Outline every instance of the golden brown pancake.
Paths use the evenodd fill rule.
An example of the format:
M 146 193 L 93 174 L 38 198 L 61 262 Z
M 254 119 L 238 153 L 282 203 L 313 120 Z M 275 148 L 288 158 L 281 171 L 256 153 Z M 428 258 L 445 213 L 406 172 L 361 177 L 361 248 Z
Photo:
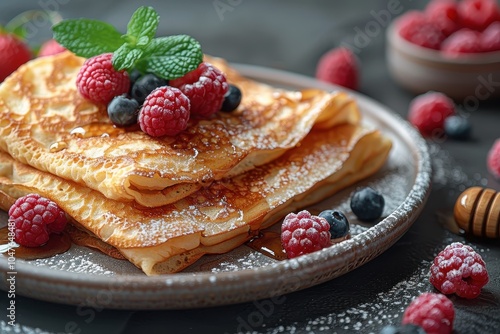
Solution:
M 259 166 L 233 177 L 217 180 L 176 202 L 155 208 L 147 208 L 131 203 L 115 201 L 86 186 L 34 168 L 16 161 L 7 154 L 0 152 L 0 191 L 10 196 L 17 197 L 24 193 L 36 192 L 54 201 L 83 228 L 117 249 L 130 261 L 149 275 L 178 272 L 205 254 L 226 252 L 245 242 L 259 230 L 269 226 L 290 212 L 319 201 L 345 187 L 376 172 L 385 162 L 391 147 L 391 142 L 378 131 L 364 128 L 358 125 L 347 124 L 324 130 L 313 130 L 298 145 L 267 164 Z
M 279 89 L 243 78 L 220 59 L 206 58 L 227 74 L 228 81 L 240 87 L 244 96 L 240 107 L 233 113 L 218 113 L 209 119 L 192 119 L 187 130 L 174 137 L 153 138 L 144 133 L 136 126 L 124 129 L 112 126 L 104 105 L 95 105 L 79 95 L 75 84 L 76 76 L 84 60 L 67 52 L 59 55 L 35 59 L 22 66 L 0 85 L 0 149 L 9 154 L 16 160 L 99 192 L 109 199 L 154 207 L 176 202 L 216 180 L 237 175 L 270 162 L 298 144 L 312 128 L 327 129 L 343 123 L 356 123 L 361 119 L 354 100 L 343 92 L 330 93 L 315 89 L 296 92 Z

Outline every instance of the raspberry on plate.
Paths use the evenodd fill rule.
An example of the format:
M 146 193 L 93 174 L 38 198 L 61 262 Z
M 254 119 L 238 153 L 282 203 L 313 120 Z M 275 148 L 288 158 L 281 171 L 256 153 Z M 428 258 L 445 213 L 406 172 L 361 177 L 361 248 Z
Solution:
M 433 0 L 426 6 L 425 10 L 425 14 L 429 20 L 439 26 L 442 32 L 446 36 L 448 36 L 454 32 L 460 27 L 459 18 L 457 7 L 457 3 L 452 0 Z
M 451 57 L 455 57 L 465 53 L 478 53 L 482 51 L 481 40 L 481 35 L 479 32 L 464 28 L 457 31 L 452 34 L 442 43 L 441 50 L 444 55 Z
M 500 180 L 500 139 L 497 139 L 489 151 L 487 157 L 487 166 L 490 173 L 496 178 Z
M 482 288 L 489 280 L 488 274 L 485 263 L 479 254 L 474 251 L 472 247 L 456 242 L 448 246 L 436 256 L 430 270 L 430 282 L 436 289 L 445 294 L 455 294 L 461 297 L 468 298 L 476 298 L 480 293 Z
M 500 18 L 500 10 L 496 0 L 463 0 L 458 3 L 458 11 L 460 19 L 462 26 L 471 29 L 478 31 L 482 31 L 492 23 Z
M 138 120 L 141 130 L 153 137 L 167 136 L 174 136 L 187 128 L 188 122 L 190 115 L 190 101 L 179 89 L 169 86 L 163 86 L 155 89 L 147 96 L 139 113 Z
M 355 56 L 350 49 L 343 47 L 339 47 L 331 50 L 323 55 L 319 61 L 316 70 L 316 78 L 322 81 L 339 85 L 351 89 L 356 90 L 358 87 L 358 76 L 359 72 L 358 67 L 358 62 Z
M 15 228 L 15 241 L 21 245 L 28 247 L 37 247 L 43 245 L 48 241 L 50 232 L 59 233 L 63 231 L 67 223 L 66 215 L 59 207 L 56 203 L 37 194 L 29 194 L 22 197 L 18 198 L 9 210 L 9 221 L 13 221 Z
M 221 109 L 225 95 L 229 88 L 225 75 L 218 69 L 211 64 L 203 61 L 196 69 L 177 79 L 171 80 L 169 84 L 174 87 L 179 88 L 189 99 L 191 106 L 191 114 L 203 117 L 208 117 Z
M 441 294 L 427 293 L 422 293 L 409 304 L 403 315 L 402 324 L 414 324 L 423 328 L 427 334 L 447 334 L 452 332 L 455 313 L 453 303 L 445 296 Z
M 13 72 L 20 66 L 30 60 L 32 56 L 31 52 L 27 44 L 23 42 L 20 38 L 10 33 L 0 33 L 0 83 L 8 76 Z
M 330 226 L 326 219 L 312 215 L 308 211 L 304 210 L 296 214 L 294 213 L 290 213 L 285 217 L 281 227 L 281 241 L 288 258 L 294 258 L 301 255 L 310 253 L 322 249 L 331 245 L 330 239 L 331 237 L 329 230 Z
M 106 53 L 87 59 L 84 63 L 79 72 L 76 81 L 78 90 L 83 97 L 93 102 L 107 104 L 116 96 L 128 93 L 130 86 L 130 81 L 128 73 L 125 70 L 121 71 L 116 71 L 112 64 L 112 53 Z
M 412 43 L 427 48 L 438 50 L 446 36 L 443 33 L 441 27 L 434 22 L 428 19 L 424 13 L 413 10 L 414 11 L 409 11 L 404 14 L 398 19 L 397 30 L 401 37 Z
M 445 95 L 441 93 L 431 91 L 416 97 L 412 100 L 409 107 L 408 118 L 411 124 L 415 126 L 423 136 L 430 136 L 437 133 L 439 130 L 443 131 L 445 119 L 455 113 L 455 106 L 453 101 Z

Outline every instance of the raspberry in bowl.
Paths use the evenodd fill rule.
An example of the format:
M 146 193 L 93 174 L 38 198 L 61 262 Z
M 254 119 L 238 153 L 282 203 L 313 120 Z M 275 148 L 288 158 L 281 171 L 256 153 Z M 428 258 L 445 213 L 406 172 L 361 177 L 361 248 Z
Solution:
M 450 97 L 467 105 L 476 105 L 481 101 L 500 96 L 499 84 L 500 80 L 500 8 L 495 0 L 463 0 L 458 2 L 445 0 L 431 0 L 425 9 L 409 11 L 396 18 L 387 29 L 387 47 L 386 54 L 389 72 L 395 81 L 403 87 L 417 95 L 431 90 L 444 93 Z M 473 16 L 470 8 L 480 8 Z

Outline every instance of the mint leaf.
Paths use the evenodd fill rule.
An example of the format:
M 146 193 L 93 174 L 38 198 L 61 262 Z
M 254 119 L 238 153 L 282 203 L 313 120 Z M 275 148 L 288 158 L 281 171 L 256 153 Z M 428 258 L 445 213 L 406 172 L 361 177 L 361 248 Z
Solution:
M 136 63 L 136 67 L 142 72 L 146 73 L 148 72 L 153 73 L 162 78 L 169 80 L 181 77 L 187 73 L 197 68 L 203 59 L 203 54 L 199 42 L 187 35 L 176 35 L 174 36 L 162 37 L 154 39 L 145 47 L 143 58 Z
M 112 63 L 115 70 L 120 71 L 125 69 L 129 69 L 133 68 L 136 62 L 141 58 L 143 54 L 143 50 L 135 48 L 128 44 L 123 44 L 120 48 L 113 53 Z
M 127 31 L 126 40 L 133 45 L 139 45 L 137 46 L 146 45 L 154 38 L 159 22 L 159 16 L 157 12 L 151 7 L 140 7 L 135 11 L 130 20 L 127 27 Z
M 124 36 L 111 25 L 101 21 L 86 19 L 65 20 L 53 26 L 54 39 L 63 46 L 77 55 L 83 57 L 88 58 L 105 53 L 113 53 L 112 63 L 114 68 L 118 71 L 136 68 L 143 73 L 153 73 L 160 77 L 169 80 L 181 77 L 187 73 L 197 68 L 204 58 L 199 42 L 187 35 L 181 35 L 155 38 L 156 31 L 159 23 L 159 14 L 151 7 L 144 6 L 137 9 L 132 16 L 127 27 L 127 32 Z
M 60 44 L 77 55 L 82 57 L 89 58 L 104 53 L 114 52 L 123 44 L 122 35 L 111 25 L 101 21 L 86 19 L 72 19 L 70 20 L 64 20 L 53 26 L 54 39 Z

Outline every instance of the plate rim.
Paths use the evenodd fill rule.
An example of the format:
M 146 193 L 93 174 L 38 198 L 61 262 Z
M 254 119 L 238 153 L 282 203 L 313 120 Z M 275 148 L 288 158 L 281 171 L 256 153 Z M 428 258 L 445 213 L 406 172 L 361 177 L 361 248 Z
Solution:
M 427 143 L 411 125 L 388 107 L 361 93 L 318 81 L 311 77 L 286 71 L 253 65 L 230 63 L 242 75 L 267 82 L 278 82 L 300 89 L 307 87 L 317 88 L 330 91 L 343 90 L 354 96 L 362 110 L 364 105 L 371 105 L 382 112 L 376 115 L 377 119 L 389 123 L 396 123 L 401 129 L 390 128 L 405 141 L 406 145 L 413 147 L 416 161 L 414 182 L 403 202 L 390 214 L 377 224 L 363 232 L 343 242 L 310 254 L 261 267 L 224 272 L 179 273 L 159 276 L 127 275 L 110 275 L 78 273 L 31 265 L 25 262 L 16 263 L 18 294 L 42 300 L 66 304 L 123 309 L 177 309 L 227 305 L 265 298 L 270 298 L 307 288 L 324 282 L 344 274 L 371 260 L 388 249 L 409 229 L 420 213 L 430 193 L 432 168 Z M 370 243 L 381 243 L 387 239 L 386 235 L 387 231 L 396 236 L 394 240 L 364 262 L 334 277 L 329 277 L 325 262 L 334 267 L 341 262 L 349 264 L 358 252 L 348 252 L 355 247 L 362 247 Z M 296 275 L 303 275 L 314 271 L 320 277 L 312 282 L 306 282 Z M 186 301 L 172 300 L 173 296 L 190 293 L 195 296 Z M 3 276 L 7 275 L 8 269 L 7 260 L 1 259 L 0 266 Z M 371 238 L 376 225 L 378 234 L 383 233 L 383 237 Z M 42 287 L 51 290 L 54 294 L 37 291 Z M 66 294 L 78 294 L 80 298 L 70 299 Z M 275 278 L 287 276 L 288 282 Z M 242 294 L 241 288 L 253 291 Z M 67 288 L 67 293 L 60 294 L 62 288 Z M 208 287 L 214 290 L 210 293 L 206 293 Z M 198 296 L 196 291 L 206 291 Z M 34 289 L 32 284 L 40 287 Z M 217 297 L 217 292 L 223 296 Z

